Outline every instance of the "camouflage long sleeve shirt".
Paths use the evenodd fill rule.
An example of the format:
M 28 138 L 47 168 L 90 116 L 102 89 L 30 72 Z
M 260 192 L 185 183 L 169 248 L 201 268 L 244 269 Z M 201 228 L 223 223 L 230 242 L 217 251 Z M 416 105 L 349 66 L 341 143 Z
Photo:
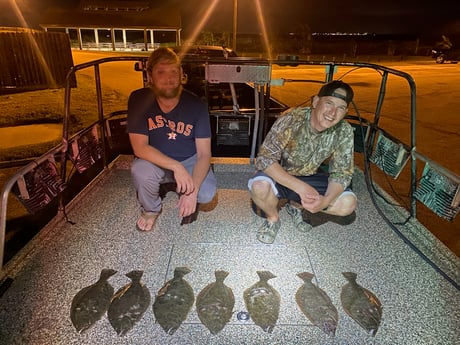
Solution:
M 266 137 L 259 151 L 255 165 L 258 170 L 264 170 L 277 161 L 292 176 L 308 176 L 316 173 L 321 164 L 329 159 L 329 181 L 340 183 L 344 189 L 350 184 L 354 169 L 354 142 L 353 129 L 347 121 L 343 120 L 325 131 L 318 133 L 310 127 L 311 107 L 300 107 L 290 109 L 275 122 Z

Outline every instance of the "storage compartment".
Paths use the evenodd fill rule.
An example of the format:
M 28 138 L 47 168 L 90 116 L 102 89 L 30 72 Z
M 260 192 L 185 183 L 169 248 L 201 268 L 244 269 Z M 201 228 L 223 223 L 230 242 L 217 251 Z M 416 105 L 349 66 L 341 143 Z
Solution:
M 250 120 L 251 116 L 246 116 L 231 117 L 223 116 L 218 116 L 216 119 L 217 122 L 216 127 L 216 145 L 229 145 L 233 146 L 238 145 L 250 145 L 251 124 Z

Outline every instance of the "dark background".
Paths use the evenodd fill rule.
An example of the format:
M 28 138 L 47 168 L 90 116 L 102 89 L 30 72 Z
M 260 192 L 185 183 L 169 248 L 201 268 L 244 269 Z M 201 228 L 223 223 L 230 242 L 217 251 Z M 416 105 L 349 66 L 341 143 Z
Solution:
M 452 38 L 460 37 L 460 1 L 456 0 L 435 1 L 431 0 L 384 0 L 377 2 L 362 0 L 328 0 L 287 0 L 283 2 L 276 0 L 238 0 L 238 33 L 256 33 L 261 32 L 255 4 L 260 2 L 267 31 L 271 34 L 294 32 L 307 28 L 312 32 L 365 32 L 379 34 L 416 34 L 425 37 L 439 37 L 442 33 Z M 187 38 L 205 15 L 208 9 L 214 7 L 213 11 L 202 30 L 231 32 L 233 27 L 233 8 L 234 0 L 151 0 L 146 2 L 152 7 L 177 6 L 181 9 L 183 36 Z M 74 9 L 78 8 L 79 0 L 9 0 L 0 2 L 0 26 L 19 26 L 37 28 L 41 18 L 49 7 L 56 7 Z

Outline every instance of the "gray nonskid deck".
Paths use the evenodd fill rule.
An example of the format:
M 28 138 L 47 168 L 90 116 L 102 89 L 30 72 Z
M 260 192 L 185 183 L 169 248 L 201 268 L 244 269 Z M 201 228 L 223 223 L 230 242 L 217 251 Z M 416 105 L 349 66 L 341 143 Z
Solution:
M 356 221 L 347 227 L 327 222 L 304 235 L 293 227 L 285 210 L 281 211 L 282 227 L 274 245 L 264 245 L 256 240 L 255 233 L 262 220 L 252 212 L 245 184 L 254 169 L 248 165 L 214 165 L 219 184 L 217 203 L 212 211 L 200 212 L 197 222 L 182 227 L 175 206 L 177 199 L 174 193 L 168 193 L 164 201 L 163 211 L 153 232 L 143 233 L 135 230 L 134 225 L 138 215 L 138 208 L 126 161 L 116 165 L 86 192 L 85 196 L 68 209 L 68 218 L 76 224 L 61 222 L 45 229 L 27 248 L 28 254 L 19 262 L 10 264 L 14 281 L 1 299 L 0 322 L 0 344 L 306 344 L 456 344 L 459 338 L 460 314 L 460 293 L 407 246 L 384 222 L 373 207 L 362 181 L 358 176 L 354 181 L 354 188 L 359 197 Z M 78 334 L 73 327 L 69 315 L 72 298 L 80 289 L 95 282 L 103 268 L 112 268 L 119 272 L 108 280 L 116 290 L 130 281 L 124 274 L 135 269 L 144 271 L 143 279 L 153 298 L 177 266 L 188 266 L 192 271 L 184 277 L 193 288 L 196 296 L 206 285 L 214 281 L 214 271 L 221 269 L 230 273 L 225 282 L 234 292 L 236 302 L 232 319 L 219 334 L 213 335 L 200 323 L 194 306 L 182 326 L 172 335 L 167 335 L 155 321 L 151 306 L 138 324 L 125 337 L 118 337 L 105 316 L 84 334 Z M 239 321 L 235 315 L 240 311 L 246 311 L 243 300 L 243 291 L 258 280 L 256 271 L 267 270 L 278 276 L 268 282 L 280 292 L 282 300 L 278 322 L 272 334 L 265 333 L 251 321 Z M 331 297 L 340 314 L 336 338 L 329 337 L 307 320 L 297 307 L 294 296 L 302 281 L 295 274 L 305 271 L 314 272 L 317 284 Z M 358 283 L 375 293 L 383 304 L 383 320 L 375 338 L 371 337 L 344 312 L 340 302 L 340 291 L 346 281 L 342 274 L 345 270 L 358 273 Z M 460 267 L 457 258 L 448 253 L 451 267 Z

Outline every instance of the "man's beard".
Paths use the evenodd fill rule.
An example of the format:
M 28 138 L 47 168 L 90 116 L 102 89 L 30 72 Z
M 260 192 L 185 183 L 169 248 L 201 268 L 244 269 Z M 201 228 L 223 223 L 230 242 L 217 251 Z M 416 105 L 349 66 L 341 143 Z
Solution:
M 175 98 L 180 95 L 180 94 L 182 90 L 182 85 L 178 85 L 176 88 L 170 89 L 164 90 L 166 89 L 160 89 L 153 85 L 152 84 L 152 88 L 156 96 L 159 97 L 167 99 L 171 99 Z

